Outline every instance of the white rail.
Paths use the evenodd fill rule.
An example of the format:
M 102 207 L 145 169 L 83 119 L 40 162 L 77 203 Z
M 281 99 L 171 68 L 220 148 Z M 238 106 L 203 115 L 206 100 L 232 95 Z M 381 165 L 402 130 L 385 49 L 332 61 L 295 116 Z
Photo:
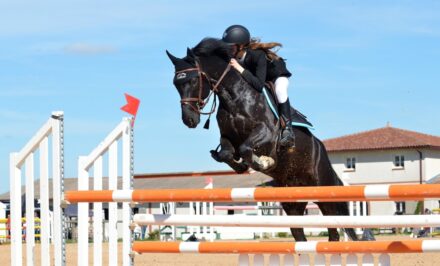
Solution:
M 135 214 L 133 220 L 134 223 L 140 225 L 172 225 L 181 226 L 185 225 L 196 226 L 214 226 L 237 227 L 295 227 L 314 228 L 318 227 L 327 228 L 343 228 L 362 227 L 366 228 L 387 226 L 390 227 L 404 227 L 427 226 L 440 226 L 440 215 L 416 215 L 394 216 L 258 216 L 236 215 L 172 215 L 150 214 Z

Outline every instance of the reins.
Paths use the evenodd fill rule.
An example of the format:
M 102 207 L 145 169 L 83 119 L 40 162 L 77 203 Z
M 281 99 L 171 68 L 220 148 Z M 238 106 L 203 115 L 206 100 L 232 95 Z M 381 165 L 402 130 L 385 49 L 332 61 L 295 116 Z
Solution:
M 198 98 L 192 97 L 184 98 L 180 101 L 182 105 L 189 105 L 193 110 L 199 114 L 204 115 L 209 115 L 207 123 L 209 123 L 210 115 L 215 112 L 216 107 L 217 103 L 217 99 L 215 94 L 214 99 L 213 104 L 209 112 L 204 112 L 202 111 L 205 106 L 209 101 L 212 95 L 218 92 L 218 88 L 224 78 L 231 68 L 231 64 L 227 66 L 218 80 L 213 79 L 208 76 L 201 68 L 198 62 L 196 60 L 196 67 L 184 69 L 179 71 L 176 71 L 175 74 L 191 72 L 192 71 L 197 71 L 199 80 L 199 89 Z M 210 92 L 205 99 L 202 98 L 203 88 L 203 75 L 208 82 L 210 86 Z M 196 103 L 195 106 L 190 103 Z M 215 82 L 214 86 L 211 82 Z

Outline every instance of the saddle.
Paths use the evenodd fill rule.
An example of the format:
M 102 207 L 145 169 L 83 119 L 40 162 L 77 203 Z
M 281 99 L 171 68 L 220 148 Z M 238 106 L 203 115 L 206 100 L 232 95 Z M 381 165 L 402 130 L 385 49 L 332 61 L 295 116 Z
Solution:
M 279 104 L 275 93 L 275 87 L 273 83 L 272 82 L 269 82 L 265 83 L 265 88 L 263 88 L 263 93 L 272 111 L 277 119 L 279 120 L 278 107 Z M 306 116 L 291 106 L 291 112 L 292 126 L 309 128 L 310 129 L 314 129 L 312 124 L 308 121 Z

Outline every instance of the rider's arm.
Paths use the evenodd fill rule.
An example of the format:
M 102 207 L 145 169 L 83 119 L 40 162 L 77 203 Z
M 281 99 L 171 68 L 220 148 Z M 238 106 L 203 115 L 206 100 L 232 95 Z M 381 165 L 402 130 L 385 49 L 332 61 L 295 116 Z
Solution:
M 250 63 L 255 65 L 255 75 L 250 71 L 246 68 L 242 73 L 242 75 L 247 82 L 250 83 L 253 88 L 260 92 L 262 91 L 266 79 L 267 63 L 266 57 L 264 52 L 260 50 L 254 50 L 254 52 L 252 55 Z

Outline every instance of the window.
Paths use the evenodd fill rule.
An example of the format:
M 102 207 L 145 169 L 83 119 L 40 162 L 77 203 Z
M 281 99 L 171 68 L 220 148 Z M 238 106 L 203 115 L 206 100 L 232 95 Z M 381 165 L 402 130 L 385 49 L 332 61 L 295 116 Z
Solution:
M 396 167 L 403 168 L 404 166 L 404 156 L 402 155 L 396 155 L 394 158 L 394 166 Z
M 346 163 L 346 169 L 348 169 L 355 170 L 356 168 L 356 159 L 353 157 L 349 157 L 351 158 L 347 158 Z
M 366 214 L 368 215 L 369 213 L 369 206 L 368 202 L 360 202 L 360 213 L 361 215 L 365 213 Z
M 168 203 L 163 203 L 162 206 L 162 214 L 171 214 L 171 209 L 172 207 L 170 202 L 166 202 Z
M 400 215 L 405 213 L 406 211 L 406 206 L 405 202 L 395 202 L 396 206 L 396 213 L 394 214 Z

